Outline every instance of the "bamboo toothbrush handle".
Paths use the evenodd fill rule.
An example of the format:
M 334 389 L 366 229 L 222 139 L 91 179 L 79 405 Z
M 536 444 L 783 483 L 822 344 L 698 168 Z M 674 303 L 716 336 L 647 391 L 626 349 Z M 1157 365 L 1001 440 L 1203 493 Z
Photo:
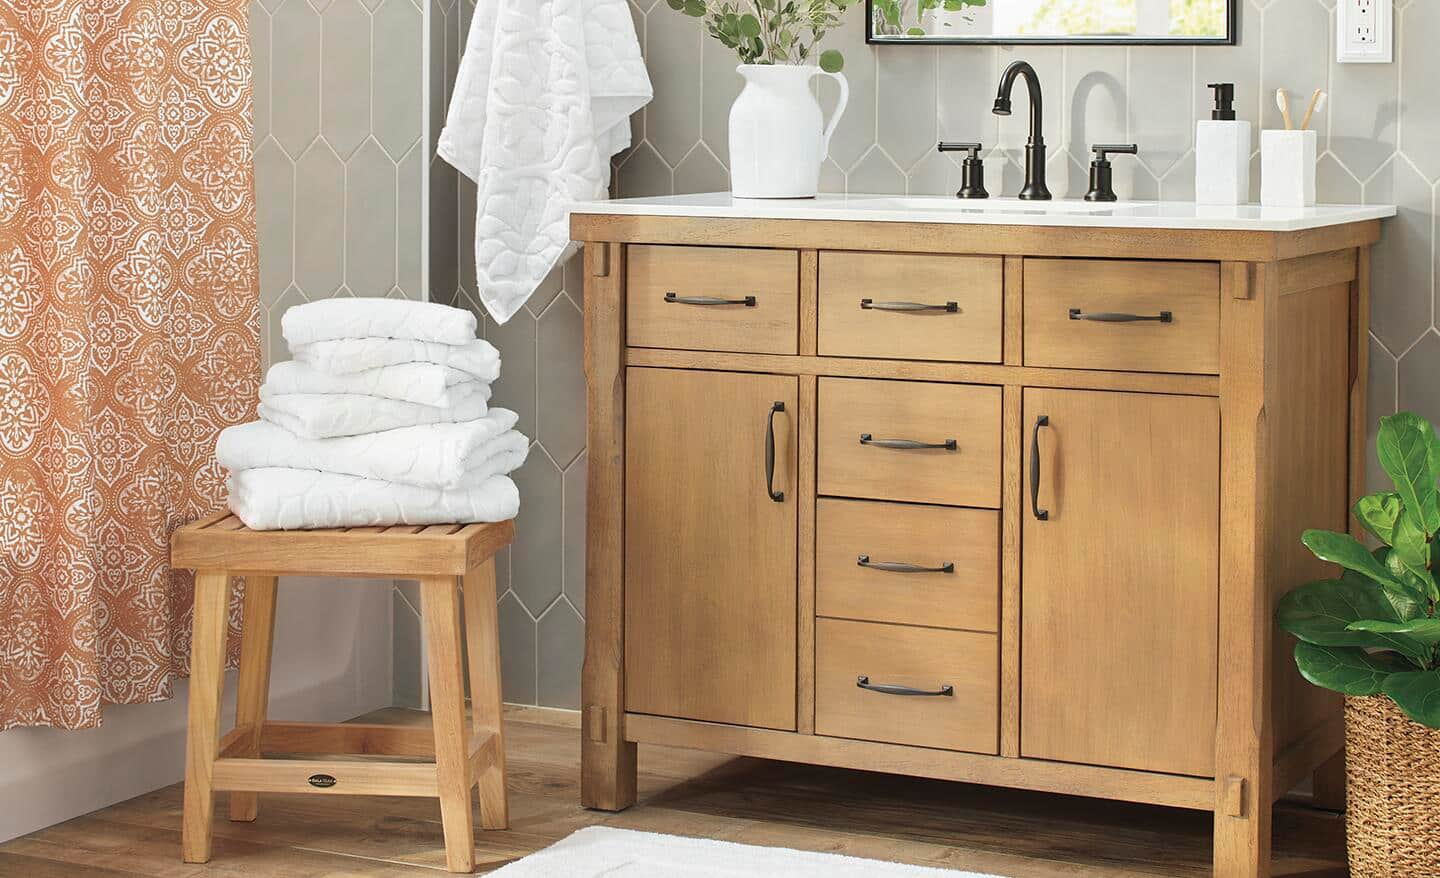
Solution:
M 1293 130 L 1294 126 L 1289 110 L 1288 93 L 1283 89 L 1277 90 L 1277 104 L 1281 112 L 1287 130 Z
M 1300 126 L 1300 130 L 1307 130 L 1309 127 L 1315 112 L 1322 93 L 1322 89 L 1316 89 L 1313 94 Z

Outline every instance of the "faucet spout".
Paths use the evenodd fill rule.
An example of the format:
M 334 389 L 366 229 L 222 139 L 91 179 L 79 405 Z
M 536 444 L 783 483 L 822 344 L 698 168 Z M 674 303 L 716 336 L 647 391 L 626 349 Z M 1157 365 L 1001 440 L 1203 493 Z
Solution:
M 1052 196 L 1046 184 L 1046 148 L 1043 136 L 1043 99 L 1039 77 L 1032 65 L 1025 61 L 1015 61 L 1006 69 L 1001 78 L 997 95 L 992 112 L 997 115 L 1010 115 L 1012 111 L 1012 93 L 1016 79 L 1023 77 L 1026 84 L 1030 106 L 1030 124 L 1029 137 L 1026 147 L 1026 171 L 1025 184 L 1018 197 L 1025 200 L 1050 200 Z

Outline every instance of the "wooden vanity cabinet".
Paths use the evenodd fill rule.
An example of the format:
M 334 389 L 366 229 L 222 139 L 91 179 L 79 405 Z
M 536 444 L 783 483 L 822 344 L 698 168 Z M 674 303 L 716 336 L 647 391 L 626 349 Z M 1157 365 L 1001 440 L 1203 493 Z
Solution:
M 636 744 L 654 744 L 1212 811 L 1216 876 L 1268 875 L 1271 803 L 1308 776 L 1322 804 L 1344 792 L 1340 700 L 1301 681 L 1271 615 L 1278 597 L 1325 572 L 1298 542 L 1303 528 L 1350 529 L 1347 503 L 1363 493 L 1369 249 L 1380 233 L 1377 219 L 1295 231 L 1121 229 L 577 214 L 571 234 L 586 243 L 585 358 L 589 394 L 586 649 L 583 677 L 582 803 L 616 811 L 635 801 Z

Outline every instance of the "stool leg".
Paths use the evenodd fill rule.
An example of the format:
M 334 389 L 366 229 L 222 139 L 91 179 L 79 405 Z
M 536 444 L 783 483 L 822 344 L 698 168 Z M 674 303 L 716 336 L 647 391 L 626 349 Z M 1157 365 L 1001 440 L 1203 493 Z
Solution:
M 473 747 L 493 735 L 493 760 L 481 770 L 478 778 L 481 826 L 486 830 L 508 829 L 508 806 L 502 720 L 502 700 L 497 601 L 494 562 L 493 557 L 463 577 L 467 651 L 469 662 L 473 741 Z
M 460 608 L 456 576 L 422 577 L 422 608 L 429 672 L 431 708 L 440 802 L 446 849 L 447 868 L 453 872 L 472 872 L 475 860 L 470 789 L 472 785 L 464 713 L 464 682 L 461 657 Z
M 213 810 L 213 765 L 218 752 L 220 705 L 224 683 L 223 679 L 231 576 L 225 571 L 196 571 L 194 596 L 185 779 L 182 832 L 182 856 L 186 863 L 204 863 L 210 860 Z
M 237 756 L 260 757 L 261 734 L 266 720 L 271 669 L 277 581 L 275 576 L 253 576 L 246 576 L 243 630 L 237 688 L 236 728 L 251 725 L 253 729 Z M 258 812 L 258 795 L 247 790 L 230 793 L 230 820 L 248 822 L 256 819 Z

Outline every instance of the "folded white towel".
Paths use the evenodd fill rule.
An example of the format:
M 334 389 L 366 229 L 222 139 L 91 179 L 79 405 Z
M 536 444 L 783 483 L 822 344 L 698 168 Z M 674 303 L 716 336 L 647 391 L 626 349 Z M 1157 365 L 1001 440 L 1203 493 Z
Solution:
M 490 343 L 482 339 L 475 339 L 463 345 L 451 345 L 403 339 L 369 338 L 348 338 L 291 346 L 291 352 L 295 360 L 332 374 L 345 374 L 405 363 L 426 363 L 442 365 L 470 374 L 478 380 L 489 382 L 498 379 L 501 365 L 499 353 Z
M 476 383 L 465 393 L 456 395 L 449 407 L 441 408 L 379 397 L 353 394 L 271 394 L 263 389 L 257 411 L 260 417 L 304 438 L 313 439 L 364 434 L 420 425 L 469 421 L 484 417 L 488 411 L 489 385 Z
M 478 0 L 437 150 L 439 155 L 478 184 L 474 249 L 480 295 L 491 316 L 503 324 L 519 309 L 566 252 L 569 242 L 570 203 L 606 197 L 611 157 L 631 144 L 630 115 L 650 101 L 653 94 L 628 4 L 623 0 Z
M 334 394 L 340 393 L 369 395 L 440 407 L 448 407 L 454 398 L 467 392 L 470 384 L 483 383 L 470 374 L 447 366 L 430 363 L 405 363 L 345 374 L 333 374 L 296 361 L 284 361 L 271 366 L 266 375 L 264 386 L 271 395 L 299 393 Z
M 492 522 L 515 518 L 519 508 L 518 490 L 510 478 L 496 475 L 477 487 L 450 491 L 301 469 L 263 468 L 242 471 L 229 476 L 229 508 L 251 529 L 260 530 Z
M 391 299 L 363 298 L 333 298 L 290 307 L 282 316 L 282 335 L 291 346 L 335 339 L 372 337 L 410 339 L 462 346 L 475 338 L 477 322 L 474 314 L 467 310 L 426 302 Z
M 317 470 L 427 487 L 450 488 L 477 484 L 492 475 L 509 473 L 523 464 L 528 451 L 529 439 L 513 429 L 518 417 L 513 411 L 495 407 L 483 418 L 462 423 L 416 426 L 354 436 L 307 440 L 264 420 L 229 427 L 220 433 L 216 448 L 217 462 L 230 471 L 277 467 Z

